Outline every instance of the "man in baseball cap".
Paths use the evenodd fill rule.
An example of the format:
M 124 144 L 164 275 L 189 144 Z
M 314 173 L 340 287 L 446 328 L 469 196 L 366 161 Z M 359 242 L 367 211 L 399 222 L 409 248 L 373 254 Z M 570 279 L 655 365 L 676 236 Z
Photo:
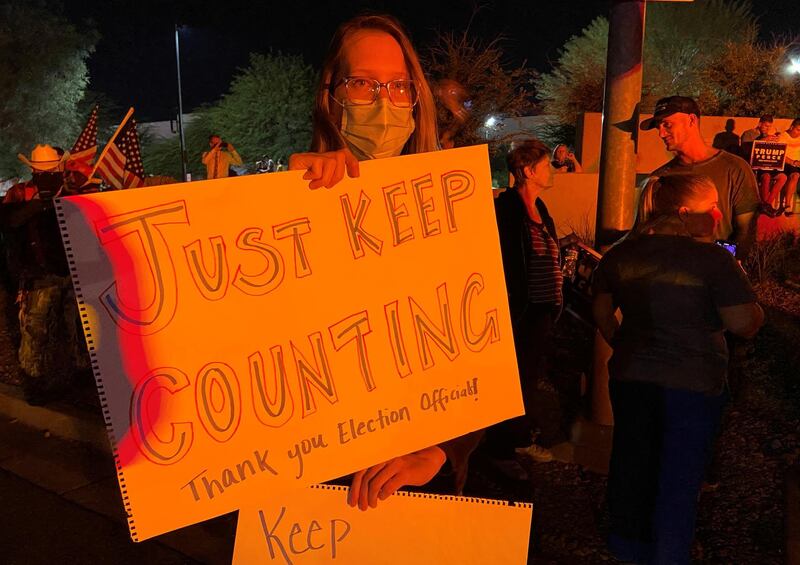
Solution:
M 657 101 L 651 118 L 643 120 L 640 124 L 641 131 L 656 130 L 667 150 L 675 153 L 675 157 L 652 173 L 655 177 L 670 174 L 694 174 L 708 176 L 717 187 L 719 198 L 718 207 L 723 217 L 715 233 L 715 239 L 734 241 L 737 245 L 737 257 L 744 258 L 751 247 L 755 234 L 755 213 L 759 205 L 759 200 L 755 177 L 748 163 L 743 159 L 728 152 L 715 149 L 706 143 L 700 129 L 700 108 L 693 98 L 682 96 L 670 96 Z
M 700 110 L 698 105 L 694 99 L 682 96 L 671 96 L 669 97 L 660 99 L 656 104 L 652 117 L 641 122 L 640 129 L 645 131 L 656 128 L 663 119 L 677 113 L 692 114 L 699 118 L 700 116 Z

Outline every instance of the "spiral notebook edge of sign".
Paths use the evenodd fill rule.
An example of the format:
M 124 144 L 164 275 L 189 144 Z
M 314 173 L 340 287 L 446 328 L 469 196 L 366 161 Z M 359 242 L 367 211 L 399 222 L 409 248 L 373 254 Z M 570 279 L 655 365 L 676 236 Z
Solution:
M 139 540 L 121 461 L 117 440 L 113 425 L 102 376 L 101 375 L 91 327 L 82 289 L 67 228 L 66 215 L 60 198 L 56 198 L 54 201 L 59 229 L 64 247 L 76 300 L 95 382 L 108 438 L 115 464 L 115 469 L 125 511 L 131 539 L 135 542 Z
M 458 495 L 451 495 L 398 490 L 392 496 L 450 501 L 451 502 L 464 502 L 474 504 L 497 506 L 514 507 L 525 509 L 532 509 L 532 503 L 473 497 Z M 349 492 L 349 487 L 340 485 L 322 484 L 313 484 L 309 488 L 341 492 Z

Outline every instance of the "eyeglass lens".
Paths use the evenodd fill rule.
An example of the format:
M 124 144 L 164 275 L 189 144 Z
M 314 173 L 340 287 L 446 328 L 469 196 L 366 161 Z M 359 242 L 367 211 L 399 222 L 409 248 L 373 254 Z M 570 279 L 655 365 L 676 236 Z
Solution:
M 404 79 L 393 80 L 386 83 L 382 83 L 373 79 L 357 77 L 350 77 L 345 80 L 346 93 L 349 102 L 356 105 L 370 104 L 377 100 L 381 88 L 386 87 L 390 101 L 396 106 L 401 107 L 406 107 L 413 106 L 416 102 L 416 91 L 413 81 Z

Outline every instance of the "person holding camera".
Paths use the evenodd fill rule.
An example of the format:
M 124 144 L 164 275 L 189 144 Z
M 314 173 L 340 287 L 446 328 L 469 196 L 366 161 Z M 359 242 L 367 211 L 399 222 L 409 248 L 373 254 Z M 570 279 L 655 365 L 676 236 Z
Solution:
M 212 134 L 209 138 L 209 142 L 210 150 L 203 153 L 202 157 L 202 161 L 207 170 L 207 179 L 225 178 L 231 176 L 231 167 L 234 165 L 242 165 L 242 159 L 231 144 L 222 140 L 220 136 L 216 134 Z
M 569 148 L 564 144 L 558 144 L 553 150 L 551 163 L 556 173 L 578 173 L 583 172 L 581 165 L 573 152 L 569 151 Z

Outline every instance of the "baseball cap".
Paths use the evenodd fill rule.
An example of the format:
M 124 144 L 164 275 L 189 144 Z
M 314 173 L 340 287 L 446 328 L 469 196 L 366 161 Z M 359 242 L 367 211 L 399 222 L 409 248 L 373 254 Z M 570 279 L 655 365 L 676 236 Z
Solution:
M 699 117 L 701 115 L 699 107 L 695 100 L 689 97 L 679 96 L 670 96 L 657 101 L 652 117 L 641 122 L 640 127 L 641 130 L 649 130 L 657 127 L 661 120 L 675 113 L 680 113 L 693 114 Z

